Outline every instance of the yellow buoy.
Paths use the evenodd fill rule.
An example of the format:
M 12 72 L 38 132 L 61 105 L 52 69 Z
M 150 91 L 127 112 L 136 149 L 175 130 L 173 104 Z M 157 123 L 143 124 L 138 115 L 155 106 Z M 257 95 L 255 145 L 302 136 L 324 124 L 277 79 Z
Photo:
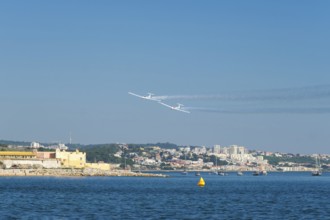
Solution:
M 205 182 L 203 178 L 201 177 L 197 185 L 201 187 L 204 187 L 205 186 Z

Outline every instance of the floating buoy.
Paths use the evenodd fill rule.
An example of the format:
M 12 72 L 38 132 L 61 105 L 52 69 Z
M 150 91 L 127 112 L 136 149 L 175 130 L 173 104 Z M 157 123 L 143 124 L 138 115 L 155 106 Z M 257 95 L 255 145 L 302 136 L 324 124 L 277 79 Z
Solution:
M 200 187 L 204 187 L 205 186 L 205 182 L 203 178 L 201 177 L 197 185 Z

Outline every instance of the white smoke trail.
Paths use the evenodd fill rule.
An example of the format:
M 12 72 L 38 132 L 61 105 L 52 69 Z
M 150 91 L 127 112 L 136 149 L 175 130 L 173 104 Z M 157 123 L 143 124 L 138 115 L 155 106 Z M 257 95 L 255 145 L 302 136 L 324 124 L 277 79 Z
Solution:
M 187 110 L 203 112 L 217 113 L 226 114 L 330 114 L 330 107 L 322 107 L 302 108 L 264 108 L 234 109 L 224 109 L 210 108 L 190 107 L 186 107 Z
M 330 85 L 320 85 L 316 86 L 313 86 L 297 88 L 280 89 L 252 91 L 228 94 L 210 95 L 175 95 L 159 96 L 164 100 L 175 100 L 179 99 L 192 100 L 208 100 L 231 101 L 290 101 L 309 100 L 325 98 L 330 98 Z
M 153 96 L 154 99 L 160 100 L 164 100 L 168 99 L 168 96 Z

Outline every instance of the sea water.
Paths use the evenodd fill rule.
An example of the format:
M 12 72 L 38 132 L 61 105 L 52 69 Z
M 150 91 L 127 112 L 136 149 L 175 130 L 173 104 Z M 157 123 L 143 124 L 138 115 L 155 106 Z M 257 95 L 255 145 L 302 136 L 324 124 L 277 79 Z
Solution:
M 326 173 L 319 177 L 314 177 L 309 173 L 270 173 L 266 176 L 254 176 L 250 173 L 245 173 L 242 177 L 230 172 L 227 177 L 200 172 L 207 185 L 201 188 L 197 186 L 200 177 L 190 173 L 183 175 L 179 173 L 168 173 L 170 178 L 115 177 L 0 177 L 0 219 L 7 219 L 330 219 L 330 174 Z

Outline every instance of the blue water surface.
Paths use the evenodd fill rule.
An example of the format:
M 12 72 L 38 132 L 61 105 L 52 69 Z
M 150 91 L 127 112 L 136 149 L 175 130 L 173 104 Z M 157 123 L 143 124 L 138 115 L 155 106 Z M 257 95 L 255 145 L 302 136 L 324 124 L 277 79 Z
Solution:
M 266 176 L 254 176 L 250 173 L 246 173 L 241 177 L 232 172 L 227 176 L 212 175 L 208 173 L 200 173 L 206 183 L 205 187 L 201 188 L 196 185 L 200 178 L 193 173 L 184 176 L 179 173 L 169 173 L 169 178 L 116 177 L 0 177 L 0 213 L 1 219 L 330 219 L 330 175 L 326 173 L 319 177 L 314 177 L 307 173 L 271 173 Z

